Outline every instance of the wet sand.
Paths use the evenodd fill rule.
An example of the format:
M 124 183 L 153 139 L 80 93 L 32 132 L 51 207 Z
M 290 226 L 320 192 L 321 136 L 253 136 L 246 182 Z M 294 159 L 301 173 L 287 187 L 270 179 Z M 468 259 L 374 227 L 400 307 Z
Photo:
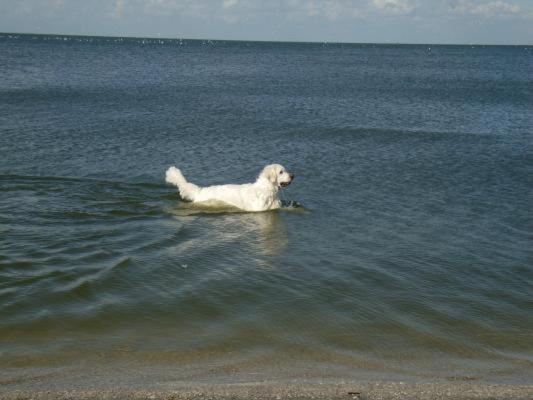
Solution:
M 166 367 L 132 368 L 121 369 L 111 365 L 96 368 L 84 365 L 82 359 L 77 367 L 61 365 L 55 367 L 11 368 L 0 369 L 0 400 L 95 399 L 214 399 L 257 399 L 350 399 L 354 400 L 389 399 L 510 399 L 530 400 L 533 398 L 533 385 L 527 380 L 516 383 L 495 383 L 464 376 L 422 380 L 370 379 L 362 374 L 360 379 L 354 378 L 345 379 L 335 378 L 322 379 L 317 377 L 295 378 L 278 378 L 270 379 L 263 377 L 243 379 L 243 375 L 229 377 L 198 375 L 198 371 L 189 371 L 188 377 Z
M 479 374 L 461 374 L 459 370 L 450 371 L 444 376 L 433 375 L 428 370 L 425 376 L 411 376 L 388 373 L 378 373 L 356 368 L 349 369 L 321 368 L 315 364 L 285 366 L 280 364 L 274 369 L 264 364 L 228 367 L 218 367 L 213 364 L 173 362 L 166 363 L 135 360 L 135 362 L 116 362 L 110 359 L 95 360 L 79 358 L 70 362 L 35 357 L 31 363 L 25 362 L 18 363 L 13 359 L 7 363 L 0 363 L 0 400 L 97 399 L 243 399 L 350 399 L 354 400 L 387 399 L 533 399 L 533 388 L 532 369 L 526 363 L 520 374 L 486 376 Z
M 524 386 L 460 383 L 428 383 L 380 382 L 365 383 L 347 382 L 334 384 L 300 383 L 281 383 L 270 382 L 264 383 L 230 384 L 187 386 L 171 389 L 89 389 L 7 390 L 1 395 L 2 399 L 10 400 L 35 399 L 166 399 L 277 399 L 353 399 L 357 400 L 372 399 L 509 399 L 525 399 L 530 400 L 533 396 L 533 386 Z

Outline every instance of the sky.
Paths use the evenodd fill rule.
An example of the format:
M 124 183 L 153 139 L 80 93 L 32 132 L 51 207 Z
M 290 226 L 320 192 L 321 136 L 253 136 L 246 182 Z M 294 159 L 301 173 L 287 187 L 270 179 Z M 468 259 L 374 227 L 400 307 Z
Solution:
M 516 44 L 533 44 L 533 0 L 269 0 L 0 0 L 0 32 L 75 34 L 87 35 L 217 39 L 293 41 L 377 43 Z

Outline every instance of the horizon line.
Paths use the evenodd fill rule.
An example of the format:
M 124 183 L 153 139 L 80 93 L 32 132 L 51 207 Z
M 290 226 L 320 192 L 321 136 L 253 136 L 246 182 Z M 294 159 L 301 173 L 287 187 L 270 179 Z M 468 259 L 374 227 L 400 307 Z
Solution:
M 125 35 L 121 36 L 113 35 L 83 34 L 49 33 L 19 32 L 0 32 L 0 36 L 5 35 L 26 35 L 47 36 L 70 37 L 87 37 L 102 38 L 125 39 L 142 39 L 172 41 L 179 40 L 221 42 L 243 42 L 266 43 L 283 43 L 306 44 L 335 44 L 358 45 L 385 45 L 442 46 L 488 46 L 529 47 L 533 47 L 533 44 L 500 44 L 478 43 L 430 43 L 422 42 L 418 43 L 396 42 L 359 42 L 337 41 L 316 41 L 294 40 L 275 40 L 253 39 L 233 39 L 193 38 L 180 37 L 144 36 L 135 36 Z

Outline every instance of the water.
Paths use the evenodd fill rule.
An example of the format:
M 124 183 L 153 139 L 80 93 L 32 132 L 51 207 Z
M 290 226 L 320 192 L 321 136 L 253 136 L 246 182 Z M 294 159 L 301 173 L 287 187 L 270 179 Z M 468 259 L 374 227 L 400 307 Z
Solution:
M 270 43 L 0 35 L 0 361 L 7 375 L 39 368 L 63 368 L 83 361 L 84 368 L 109 365 L 108 375 L 121 368 L 141 382 L 150 374 L 194 381 L 308 378 L 469 379 L 511 382 L 531 381 L 533 361 L 533 309 L 531 304 L 533 246 L 533 47 L 422 46 Z M 252 181 L 265 164 L 279 162 L 297 175 L 293 184 L 282 192 L 285 209 L 262 214 L 201 209 L 181 202 L 175 189 L 164 184 L 164 171 L 177 164 L 191 181 L 204 185 Z

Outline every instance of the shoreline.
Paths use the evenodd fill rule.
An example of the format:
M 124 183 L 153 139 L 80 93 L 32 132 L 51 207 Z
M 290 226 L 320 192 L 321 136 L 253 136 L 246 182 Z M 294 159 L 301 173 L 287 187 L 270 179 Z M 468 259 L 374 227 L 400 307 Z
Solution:
M 415 400 L 444 399 L 511 399 L 522 400 L 531 399 L 533 394 L 533 385 L 517 385 L 450 382 L 434 382 L 418 383 L 396 382 L 367 382 L 345 381 L 334 383 L 309 382 L 302 381 L 298 382 L 265 382 L 195 385 L 176 383 L 166 384 L 162 387 L 152 387 L 131 389 L 119 386 L 113 389 L 105 388 L 76 389 L 64 388 L 6 390 L 0 398 L 7 400 L 33 399 L 37 400 L 60 399 L 78 399 L 82 400 L 97 399 L 149 399 L 153 400 L 164 399 L 233 399 L 237 400 L 244 399 L 258 400 L 269 399 L 343 399 L 363 400 L 380 399 L 411 399 Z
M 360 400 L 383 399 L 470 399 L 504 399 L 533 400 L 533 369 L 527 364 L 523 365 L 524 369 L 490 374 L 451 368 L 443 376 L 427 370 L 425 374 L 411 375 L 350 367 L 338 368 L 306 362 L 284 365 L 280 364 L 267 366 L 263 358 L 260 363 L 229 364 L 219 365 L 214 361 L 210 363 L 176 360 L 172 362 L 154 363 L 147 359 L 116 363 L 104 356 L 97 361 L 86 357 L 81 357 L 68 363 L 59 361 L 53 364 L 34 361 L 33 366 L 19 364 L 0 369 L 0 400 L 33 400 L 69 399 L 73 400 L 106 399 L 175 399 L 232 399 L 236 400 L 291 399 L 345 399 Z

